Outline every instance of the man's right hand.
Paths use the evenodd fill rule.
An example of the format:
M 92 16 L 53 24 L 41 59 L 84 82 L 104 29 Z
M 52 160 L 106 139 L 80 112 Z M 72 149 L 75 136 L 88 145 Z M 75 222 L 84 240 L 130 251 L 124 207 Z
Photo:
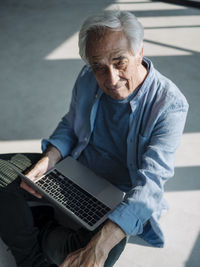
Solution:
M 44 155 L 34 166 L 26 175 L 28 178 L 34 181 L 36 179 L 41 176 L 45 173 L 50 169 L 54 167 L 54 166 L 62 157 L 58 149 L 53 146 L 49 146 Z M 37 198 L 41 198 L 42 196 L 38 193 L 26 183 L 22 180 L 20 186 L 22 188 L 31 194 L 37 197 Z

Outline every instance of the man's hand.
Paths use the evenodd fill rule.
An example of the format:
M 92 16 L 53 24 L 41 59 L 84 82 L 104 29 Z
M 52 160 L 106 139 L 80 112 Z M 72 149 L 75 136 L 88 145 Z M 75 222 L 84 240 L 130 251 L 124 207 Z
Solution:
M 106 255 L 100 255 L 100 253 L 96 252 L 95 245 L 94 247 L 90 246 L 86 246 L 85 248 L 81 249 L 78 250 L 68 255 L 68 256 L 65 260 L 60 266 L 61 267 L 103 267 L 104 265 L 104 263 L 107 257 Z
M 61 158 L 61 155 L 57 148 L 50 146 L 47 150 L 44 155 L 34 166 L 26 175 L 29 178 L 34 181 L 37 178 L 41 176 L 54 166 Z M 31 194 L 39 198 L 43 197 L 32 188 L 28 185 L 22 180 L 20 187 L 22 188 Z
M 61 267 L 103 267 L 106 260 L 111 249 L 121 241 L 125 236 L 125 234 L 121 228 L 109 220 L 103 227 L 91 240 L 86 247 L 78 250 L 68 255 L 65 260 L 60 266 Z

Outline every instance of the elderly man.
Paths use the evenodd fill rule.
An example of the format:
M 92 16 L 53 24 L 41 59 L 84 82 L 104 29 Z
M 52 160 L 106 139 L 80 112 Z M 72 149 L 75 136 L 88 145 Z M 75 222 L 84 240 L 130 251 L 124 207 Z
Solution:
M 39 233 L 43 255 L 38 247 L 37 236 L 39 231 L 34 231 L 31 215 L 29 209 L 21 204 L 21 208 L 28 219 L 16 230 L 17 236 L 23 236 L 23 245 L 27 244 L 30 249 L 20 254 L 18 248 L 20 242 L 14 236 L 9 243 L 4 229 L 3 239 L 10 247 L 19 266 L 55 266 L 45 261 L 45 257 L 53 263 L 65 267 L 113 266 L 125 246 L 127 237 L 138 235 L 151 244 L 158 247 L 162 247 L 164 243 L 163 235 L 158 223 L 158 219 L 167 206 L 163 198 L 164 183 L 173 176 L 174 166 L 174 154 L 180 142 L 185 122 L 188 106 L 187 101 L 176 86 L 168 79 L 155 70 L 151 61 L 143 56 L 143 27 L 131 13 L 120 11 L 107 11 L 87 19 L 80 30 L 79 39 L 80 56 L 86 62 L 77 79 L 73 90 L 71 103 L 69 111 L 63 118 L 50 138 L 42 141 L 43 154 L 41 158 L 27 175 L 31 180 L 44 173 L 64 157 L 70 155 L 115 185 L 126 193 L 125 198 L 109 216 L 106 222 L 93 232 L 81 229 L 76 232 L 56 224 L 50 224 Z M 20 187 L 36 197 L 42 197 L 22 181 Z M 4 199 L 8 198 L 9 190 L 4 190 Z M 14 226 L 7 223 L 6 230 Z M 9 206 L 17 207 L 17 201 Z

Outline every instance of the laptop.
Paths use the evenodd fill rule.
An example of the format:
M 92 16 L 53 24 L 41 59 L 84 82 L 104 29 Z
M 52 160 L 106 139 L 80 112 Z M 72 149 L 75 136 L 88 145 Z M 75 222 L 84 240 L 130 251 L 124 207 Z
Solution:
M 105 179 L 97 175 L 78 161 L 69 156 L 55 165 L 55 167 L 42 176 L 33 181 L 18 171 L 18 175 L 29 185 L 55 205 L 65 212 L 80 225 L 91 231 L 95 230 L 96 228 L 106 220 L 109 214 L 123 199 L 124 193 Z M 17 172 L 16 168 L 12 167 Z

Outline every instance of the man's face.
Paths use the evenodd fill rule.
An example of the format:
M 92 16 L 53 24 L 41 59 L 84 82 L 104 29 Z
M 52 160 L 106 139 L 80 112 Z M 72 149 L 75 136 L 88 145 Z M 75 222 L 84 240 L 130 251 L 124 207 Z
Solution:
M 86 49 L 88 57 L 88 61 L 92 68 L 98 83 L 101 89 L 109 96 L 114 99 L 123 99 L 127 97 L 136 89 L 140 82 L 141 78 L 141 69 L 142 52 L 138 57 L 134 56 L 130 49 L 130 47 L 127 39 L 123 32 L 119 31 L 114 31 L 106 30 L 102 38 L 98 38 L 96 34 L 90 32 L 87 42 L 87 47 Z

